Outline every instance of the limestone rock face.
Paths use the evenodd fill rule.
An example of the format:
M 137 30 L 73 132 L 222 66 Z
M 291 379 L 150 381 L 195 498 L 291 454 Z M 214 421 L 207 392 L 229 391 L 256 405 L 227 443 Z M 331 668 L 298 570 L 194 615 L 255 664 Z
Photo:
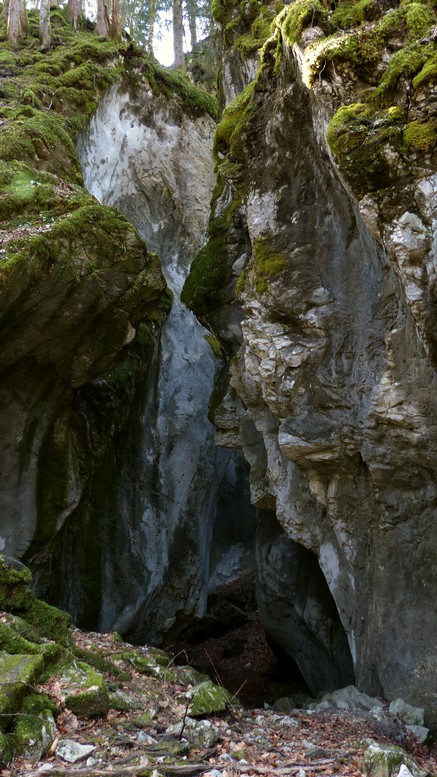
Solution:
M 244 556 L 250 572 L 254 564 L 254 510 L 248 497 L 247 474 L 241 454 L 216 447 L 214 426 L 208 419 L 209 401 L 222 363 L 210 345 L 208 332 L 178 298 L 192 259 L 200 248 L 206 227 L 214 178 L 211 149 L 215 122 L 207 115 L 191 117 L 173 100 L 154 94 L 147 86 L 136 95 L 122 86 L 112 88 L 101 103 L 79 147 L 87 188 L 100 199 L 115 206 L 132 222 L 149 247 L 160 253 L 164 274 L 173 293 L 173 305 L 155 350 L 153 375 L 144 390 L 135 425 L 131 427 L 119 483 L 103 500 L 102 510 L 106 512 L 102 540 L 104 564 L 101 587 L 100 628 L 115 628 L 136 641 L 160 641 L 165 633 L 170 637 L 193 616 L 204 615 L 211 572 L 220 581 L 231 582 L 241 569 L 232 562 L 236 553 Z M 77 593 L 83 586 L 79 569 L 68 607 L 74 612 L 78 606 Z M 215 522 L 221 541 L 210 551 Z M 71 566 L 78 568 L 77 548 L 70 548 Z
M 435 158 L 387 150 L 385 187 L 351 167 L 349 157 L 337 167 L 325 140 L 328 121 L 341 103 L 353 98 L 333 68 L 314 80 L 312 91 L 303 80 L 305 65 L 302 49 L 292 48 L 283 35 L 280 61 L 276 42 L 267 45 L 252 97 L 239 105 L 238 120 L 218 128 L 224 185 L 237 188 L 246 221 L 236 242 L 233 227 L 222 233 L 229 268 L 224 285 L 229 299 L 232 287 L 243 309 L 241 336 L 233 339 L 238 354 L 231 368 L 231 389 L 215 415 L 224 441 L 238 434 L 251 468 L 252 502 L 275 513 L 288 538 L 315 554 L 345 630 L 358 689 L 373 695 L 399 696 L 426 709 L 427 722 L 436 725 L 437 667 L 435 651 L 436 611 L 432 601 L 437 582 L 436 486 L 437 408 L 433 333 L 435 237 Z M 287 624 L 272 607 L 263 613 L 267 631 L 282 634 L 290 655 L 298 656 L 306 641 L 304 632 L 298 646 L 286 633 L 296 616 L 289 602 Z M 223 308 L 214 310 L 211 317 L 218 331 L 230 339 Z M 290 551 L 284 538 L 274 541 L 279 571 Z M 331 658 L 331 683 L 336 673 L 335 639 L 323 654 Z M 324 616 L 313 618 L 313 636 L 323 635 Z M 417 116 L 419 102 L 410 104 L 410 118 Z M 246 411 L 231 397 L 238 394 Z M 242 266 L 235 270 L 244 250 Z
M 133 228 L 112 211 L 101 208 L 90 198 L 85 198 L 83 207 L 55 224 L 40 244 L 30 236 L 22 252 L 22 261 L 15 264 L 2 277 L 1 298 L 2 346 L 0 404 L 0 433 L 2 438 L 0 516 L 0 548 L 12 556 L 25 557 L 41 551 L 58 533 L 80 503 L 92 466 L 88 459 L 91 447 L 89 421 L 79 406 L 82 387 L 93 393 L 93 381 L 113 367 L 134 337 L 137 329 L 147 318 L 146 311 L 154 311 L 158 322 L 168 306 L 165 282 L 156 256 L 148 252 Z

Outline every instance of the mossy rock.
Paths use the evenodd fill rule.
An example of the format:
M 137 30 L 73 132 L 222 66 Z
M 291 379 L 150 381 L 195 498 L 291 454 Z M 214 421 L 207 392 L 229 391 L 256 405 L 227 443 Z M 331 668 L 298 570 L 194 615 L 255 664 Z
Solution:
M 390 186 L 396 174 L 392 161 L 387 159 L 386 150 L 388 145 L 397 150 L 402 149 L 403 141 L 404 111 L 400 108 L 394 105 L 382 111 L 375 111 L 369 104 L 358 103 L 341 107 L 332 118 L 327 131 L 327 140 L 331 150 L 342 171 L 356 193 L 361 196 L 367 191 Z
M 402 765 L 405 765 L 414 777 L 425 777 L 425 773 L 403 749 L 394 745 L 390 745 L 384 746 L 373 742 L 368 748 L 364 754 L 363 763 L 363 772 L 370 777 L 396 777 Z
M 218 291 L 226 282 L 228 274 L 229 264 L 228 251 L 222 237 L 214 236 L 209 239 L 207 243 L 200 251 L 192 263 L 190 273 L 186 281 L 181 294 L 181 301 L 200 316 L 210 310 L 215 296 Z
M 128 720 L 117 721 L 117 727 L 120 726 L 123 730 L 132 731 L 145 728 L 149 726 L 151 722 L 156 716 L 156 710 L 152 708 L 142 714 L 137 716 L 130 716 Z
M 88 664 L 98 671 L 104 673 L 108 673 L 121 680 L 130 680 L 130 674 L 118 666 L 110 656 L 106 656 L 96 650 L 81 648 L 77 646 L 74 646 L 73 651 L 74 655 L 82 661 Z
M 166 652 L 155 647 L 151 647 L 148 649 L 148 653 L 155 663 L 163 667 L 168 667 L 171 662 L 171 658 Z
M 184 685 L 188 685 L 197 686 L 202 683 L 208 680 L 208 676 L 189 666 L 183 666 L 181 667 L 177 667 L 176 671 L 177 671 L 178 682 Z
M 254 251 L 252 276 L 258 293 L 265 293 L 269 288 L 271 282 L 287 268 L 287 261 L 285 256 L 279 252 L 273 250 L 269 244 L 263 239 L 257 238 L 254 242 L 253 249 Z
M 10 654 L 38 654 L 43 656 L 46 666 L 55 662 L 60 658 L 62 649 L 60 645 L 54 642 L 49 642 L 45 643 L 30 641 L 21 636 L 14 628 L 6 623 L 0 622 L 0 649 Z
M 63 669 L 61 680 L 65 688 L 65 706 L 78 716 L 81 717 L 104 716 L 108 712 L 109 706 L 109 694 L 103 677 L 88 665 L 82 662 L 77 661 L 67 669 Z
M 426 152 L 431 150 L 436 145 L 437 139 L 437 122 L 433 123 L 428 123 L 416 121 L 412 121 L 405 126 L 403 138 L 406 145 L 416 150 Z
M 318 25 L 327 15 L 326 10 L 319 0 L 296 0 L 290 6 L 282 11 L 280 21 L 284 36 L 291 45 L 298 41 L 305 27 L 309 26 Z
M 20 713 L 14 724 L 12 733 L 15 753 L 21 755 L 34 762 L 38 761 L 49 748 L 54 739 L 56 728 L 53 712 L 54 706 L 47 697 L 33 694 L 26 698 L 21 708 Z
M 109 692 L 109 708 L 112 709 L 123 712 L 128 712 L 137 711 L 143 708 L 144 705 L 142 701 L 129 694 L 121 689 L 117 689 L 117 690 Z
M 16 560 L 0 555 L 0 608 L 8 612 L 19 613 L 22 618 L 30 624 L 38 635 L 67 646 L 70 644 L 70 628 L 72 620 L 70 615 L 37 599 L 29 587 L 32 578 L 29 569 Z M 6 631 L 3 629 L 3 640 L 8 639 Z
M 0 651 L 0 676 L 2 680 L 0 687 L 0 728 L 7 728 L 13 714 L 19 711 L 23 697 L 30 693 L 32 688 L 40 674 L 43 668 L 43 658 L 38 655 L 10 655 Z
M 189 710 L 189 715 L 194 717 L 208 714 L 221 712 L 226 709 L 229 704 L 231 698 L 229 693 L 223 688 L 214 684 L 210 679 L 197 685 L 186 694 L 187 698 L 191 698 L 192 700 Z
M 177 678 L 176 672 L 168 668 L 168 662 L 164 665 L 159 663 L 150 655 L 138 653 L 131 653 L 123 657 L 132 665 L 132 667 L 139 673 L 166 680 L 169 682 L 175 682 Z
M 30 570 L 17 560 L 0 555 L 0 609 L 9 611 L 11 609 L 22 609 L 28 600 L 29 588 L 32 578 Z
M 24 617 L 37 631 L 42 636 L 68 647 L 71 643 L 71 639 L 70 632 L 72 621 L 71 615 L 38 599 L 31 593 L 24 608 Z
M 252 117 L 254 112 L 253 105 L 253 95 L 256 83 L 252 82 L 228 105 L 218 126 L 215 134 L 213 151 L 216 159 L 220 162 L 221 158 L 226 155 L 228 159 L 235 162 L 243 159 L 241 140 L 241 136 L 246 126 Z
M 11 737 L 7 735 L 0 731 L 0 766 L 7 765 L 12 758 L 13 752 L 13 747 Z

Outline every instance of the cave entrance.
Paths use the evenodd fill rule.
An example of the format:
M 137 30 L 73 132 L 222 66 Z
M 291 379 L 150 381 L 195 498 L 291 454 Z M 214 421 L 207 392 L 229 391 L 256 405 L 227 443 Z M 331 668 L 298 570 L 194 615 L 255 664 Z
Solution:
M 233 581 L 215 588 L 210 596 L 205 617 L 191 622 L 179 635 L 176 644 L 166 646 L 177 663 L 191 665 L 231 691 L 247 706 L 258 707 L 291 697 L 290 708 L 312 697 L 355 683 L 353 664 L 347 638 L 336 605 L 319 564 L 316 554 L 291 540 L 281 527 L 273 511 L 256 511 L 255 565 L 250 575 L 245 565 L 239 576 L 233 567 Z M 283 700 L 281 709 L 287 709 L 287 702 Z
M 271 648 L 260 619 L 256 597 L 256 579 L 252 579 L 230 585 L 227 589 L 208 597 L 208 614 L 203 618 L 195 621 L 180 634 L 176 643 L 165 648 L 179 665 L 188 664 L 204 674 L 236 696 L 247 707 L 262 707 L 266 704 L 271 705 L 281 699 L 290 699 L 290 708 L 304 702 L 311 693 L 297 665 L 290 658 Z M 284 701 L 285 709 L 288 703 Z

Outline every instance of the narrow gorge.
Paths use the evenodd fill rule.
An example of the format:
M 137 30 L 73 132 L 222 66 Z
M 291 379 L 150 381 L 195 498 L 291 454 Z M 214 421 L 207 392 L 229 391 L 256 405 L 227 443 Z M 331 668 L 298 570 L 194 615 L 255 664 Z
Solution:
M 208 599 L 247 584 L 255 591 L 260 623 L 283 667 L 298 668 L 313 697 L 353 684 L 363 693 L 424 708 L 426 727 L 437 729 L 437 615 L 436 326 L 437 172 L 436 13 L 431 3 L 340 2 L 336 5 L 298 0 L 286 6 L 217 0 L 213 10 L 223 43 L 219 82 L 223 110 L 218 118 L 216 101 L 181 74 L 163 69 L 139 50 L 72 31 L 60 13 L 51 13 L 64 42 L 43 55 L 30 45 L 25 56 L 7 50 L 3 67 L 4 123 L 0 125 L 1 315 L 2 351 L 0 397 L 1 470 L 0 553 L 30 567 L 35 595 L 70 614 L 79 628 L 118 633 L 134 645 L 171 645 L 208 615 Z

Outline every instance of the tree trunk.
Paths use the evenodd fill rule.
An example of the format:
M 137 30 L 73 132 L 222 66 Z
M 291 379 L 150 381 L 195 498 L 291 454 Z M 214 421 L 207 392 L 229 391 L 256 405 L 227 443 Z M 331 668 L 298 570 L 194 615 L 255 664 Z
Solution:
M 25 4 L 25 0 L 21 0 L 20 5 L 20 36 L 25 37 L 28 32 L 28 21 L 26 8 Z
M 150 7 L 148 29 L 147 40 L 146 45 L 146 49 L 149 54 L 153 56 L 153 48 L 154 28 L 157 12 L 157 0 L 151 0 Z
M 184 68 L 183 33 L 183 13 L 182 0 L 173 0 L 173 35 L 174 57 L 174 62 L 173 66 L 176 68 Z
M 51 33 L 50 10 L 50 0 L 41 0 L 40 11 L 39 36 L 40 41 L 41 45 L 44 50 L 49 49 L 51 45 Z
M 111 29 L 111 35 L 113 39 L 120 40 L 121 38 L 121 25 L 120 4 L 120 0 L 112 0 L 112 6 Z
M 9 7 L 9 0 L 5 0 L 3 7 L 2 15 L 6 22 L 6 24 L 8 23 Z
M 97 0 L 97 13 L 96 26 L 95 31 L 97 35 L 102 36 L 109 36 L 110 27 L 109 20 L 108 10 L 106 5 L 105 0 Z
M 77 30 L 79 20 L 83 13 L 82 0 L 68 0 L 67 7 L 67 15 L 74 29 Z M 44 3 L 44 0 L 40 1 Z
M 22 35 L 22 15 L 23 11 L 22 6 L 22 0 L 9 0 L 7 24 L 7 38 L 14 44 L 18 44 L 19 40 Z
M 197 31 L 196 22 L 197 16 L 196 12 L 197 10 L 195 0 L 186 0 L 186 6 L 191 42 L 191 50 L 193 50 L 197 42 Z

